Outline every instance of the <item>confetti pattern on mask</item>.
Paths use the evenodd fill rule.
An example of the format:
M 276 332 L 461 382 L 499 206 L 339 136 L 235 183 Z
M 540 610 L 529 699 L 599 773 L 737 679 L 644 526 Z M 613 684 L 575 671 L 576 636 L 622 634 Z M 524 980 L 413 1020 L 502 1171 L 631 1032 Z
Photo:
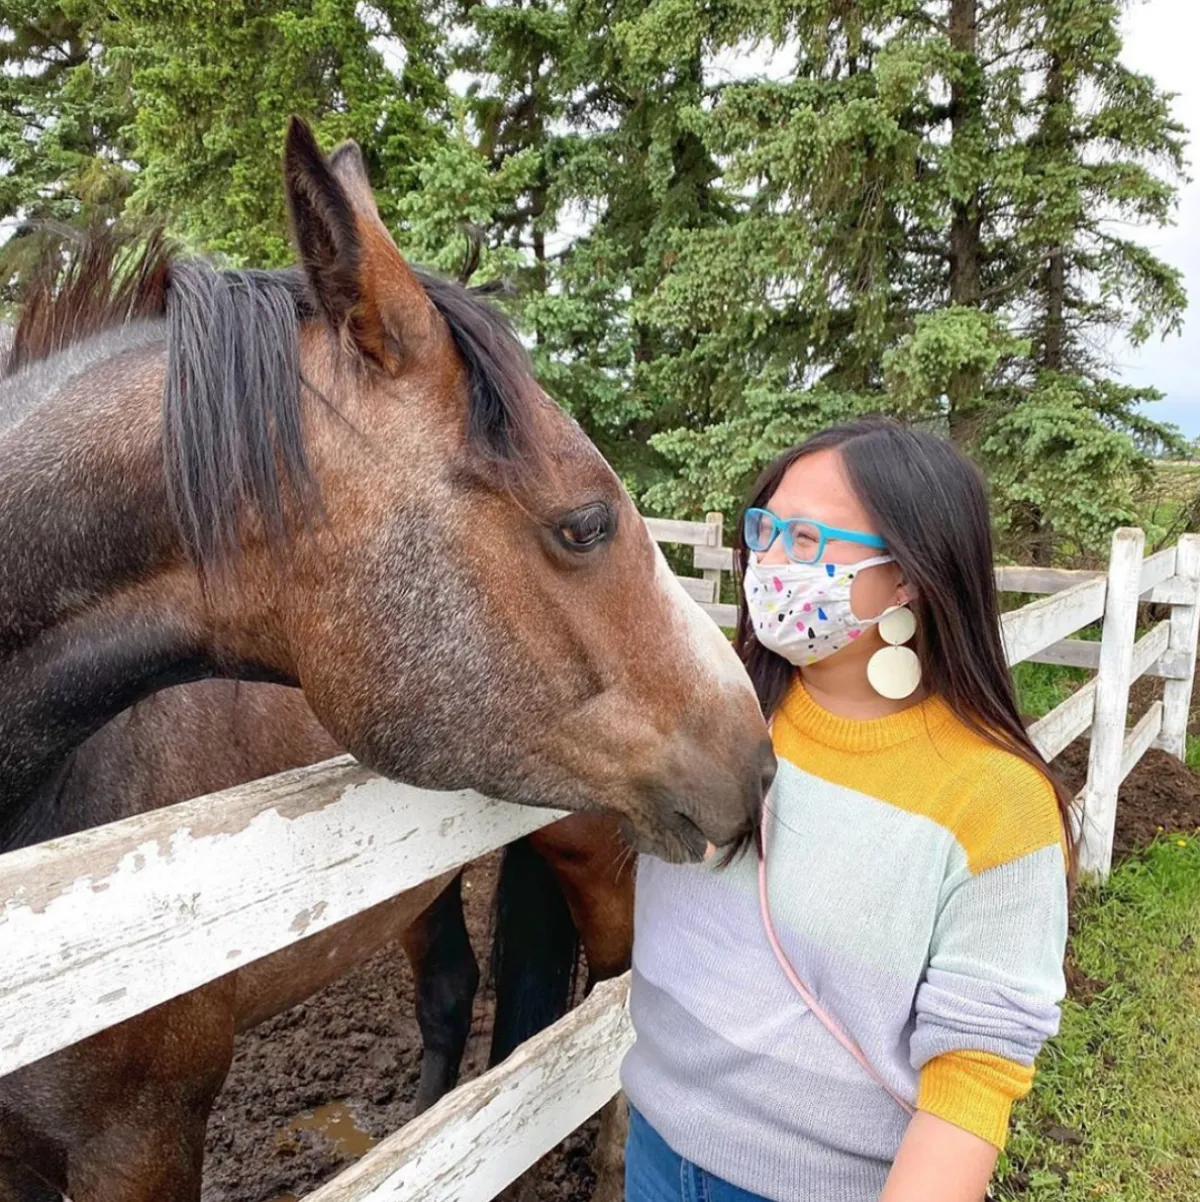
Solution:
M 864 626 L 854 615 L 850 600 L 851 588 L 856 572 L 834 564 L 793 564 L 781 569 L 755 570 L 752 564 L 745 577 L 745 592 L 751 624 L 761 643 L 798 666 L 807 667 L 837 652 L 862 635 Z

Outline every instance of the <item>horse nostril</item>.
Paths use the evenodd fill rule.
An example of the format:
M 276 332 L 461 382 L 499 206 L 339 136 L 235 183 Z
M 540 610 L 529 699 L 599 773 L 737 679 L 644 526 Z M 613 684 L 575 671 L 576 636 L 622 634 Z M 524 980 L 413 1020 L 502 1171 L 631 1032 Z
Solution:
M 757 791 L 751 802 L 751 819 L 756 824 L 761 814 L 763 806 L 773 783 L 777 769 L 777 762 L 770 740 L 765 738 L 759 746 L 759 773 L 757 779 Z
M 760 748 L 761 770 L 761 785 L 762 795 L 764 799 L 773 784 L 777 769 L 777 762 L 770 739 L 764 740 Z

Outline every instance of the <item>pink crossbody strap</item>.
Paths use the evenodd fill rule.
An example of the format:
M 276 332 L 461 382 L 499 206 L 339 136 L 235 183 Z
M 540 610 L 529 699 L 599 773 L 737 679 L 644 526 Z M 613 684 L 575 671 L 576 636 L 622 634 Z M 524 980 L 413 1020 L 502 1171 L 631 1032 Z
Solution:
M 758 886 L 761 917 L 767 937 L 776 958 L 787 979 L 813 1014 L 845 1050 L 849 1052 L 882 1089 L 910 1116 L 915 1113 L 914 1106 L 889 1086 L 854 1040 L 826 1011 L 796 973 L 781 945 L 770 914 L 767 883 L 767 844 L 768 806 L 764 803 L 761 826 L 762 855 L 758 864 Z

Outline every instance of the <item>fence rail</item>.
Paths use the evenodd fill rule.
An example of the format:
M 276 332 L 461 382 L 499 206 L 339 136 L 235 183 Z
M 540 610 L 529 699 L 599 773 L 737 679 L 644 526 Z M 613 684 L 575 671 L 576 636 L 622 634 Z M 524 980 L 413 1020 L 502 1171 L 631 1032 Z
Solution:
M 618 1066 L 634 1039 L 627 1013 L 628 977 L 599 983 L 588 998 L 559 1022 L 525 1043 L 500 1065 L 449 1094 L 435 1106 L 380 1143 L 353 1166 L 306 1198 L 306 1202 L 479 1202 L 487 1202 L 605 1104 L 619 1089 Z M 497 1143 L 496 1132 L 520 1130 L 522 1139 Z
M 733 572 L 733 549 L 723 545 L 723 515 L 715 512 L 707 515 L 705 522 L 694 522 L 649 518 L 644 520 L 653 538 L 660 543 L 689 545 L 693 547 L 693 567 L 701 572 L 700 576 L 686 575 L 679 577 L 689 595 L 723 628 L 735 627 L 737 619 L 737 606 L 721 600 L 723 575 Z
M 458 867 L 562 816 L 559 811 L 534 809 L 490 800 L 470 792 L 430 792 L 384 780 L 342 757 L 0 856 L 0 1075 L 228 973 Z
M 0 857 L 0 1075 L 141 1012 L 404 891 L 436 883 L 443 874 L 559 817 L 556 812 L 521 808 L 466 793 L 432 793 L 380 780 L 344 757 Z M 1119 784 L 1152 745 L 1182 758 L 1200 625 L 1200 535 L 1144 559 L 1141 531 L 1118 530 L 1107 574 L 1015 567 L 996 569 L 1001 589 L 1045 595 L 1001 619 L 1008 661 L 1063 663 L 1094 670 L 1096 676 L 1029 729 L 1038 749 L 1051 758 L 1091 727 L 1088 779 L 1083 793 L 1082 866 L 1102 876 L 1109 870 Z M 617 1066 L 630 1041 L 625 978 L 599 987 L 585 1003 L 490 1072 L 462 1086 L 309 1197 L 314 1202 L 409 1200 L 486 1202 L 615 1093 Z M 692 546 L 695 575 L 685 579 L 685 589 L 722 626 L 733 626 L 737 608 L 721 599 L 723 575 L 732 569 L 732 550 L 722 544 L 720 514 L 700 523 L 648 521 L 655 539 Z M 1126 728 L 1129 687 L 1144 674 L 1163 679 L 1163 696 Z M 1141 601 L 1169 606 L 1169 615 L 1137 637 Z M 1104 624 L 1099 643 L 1069 637 L 1099 620 Z

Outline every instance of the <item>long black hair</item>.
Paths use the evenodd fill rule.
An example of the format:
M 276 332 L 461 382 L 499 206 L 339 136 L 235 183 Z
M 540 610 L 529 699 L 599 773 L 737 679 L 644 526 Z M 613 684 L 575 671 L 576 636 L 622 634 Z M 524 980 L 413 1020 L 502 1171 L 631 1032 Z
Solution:
M 1055 790 L 1072 864 L 1071 797 L 1032 742 L 1020 718 L 1014 688 L 1002 644 L 993 567 L 993 543 L 984 481 L 975 465 L 945 439 L 880 418 L 867 418 L 826 429 L 777 457 L 759 476 L 745 508 L 765 506 L 790 468 L 803 457 L 823 450 L 838 449 L 853 490 L 868 513 L 915 597 L 909 604 L 917 620 L 916 647 L 926 688 L 941 698 L 964 724 L 994 744 L 1021 757 L 1042 772 Z M 797 669 L 756 639 L 744 597 L 740 596 L 736 646 L 752 680 L 765 716 L 769 719 L 782 702 Z M 737 576 L 744 576 L 749 556 L 739 519 L 735 553 Z

